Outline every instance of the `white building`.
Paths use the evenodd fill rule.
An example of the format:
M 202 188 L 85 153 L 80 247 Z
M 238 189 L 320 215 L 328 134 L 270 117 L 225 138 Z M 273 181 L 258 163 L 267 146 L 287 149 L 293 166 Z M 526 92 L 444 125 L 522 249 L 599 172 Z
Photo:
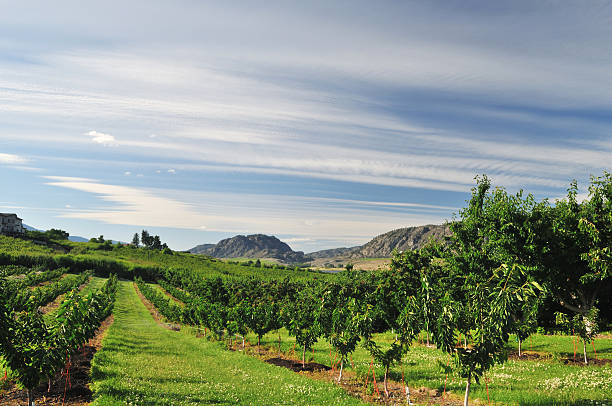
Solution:
M 22 223 L 22 219 L 18 217 L 13 213 L 0 213 L 0 234 L 20 234 L 25 232 L 25 230 Z

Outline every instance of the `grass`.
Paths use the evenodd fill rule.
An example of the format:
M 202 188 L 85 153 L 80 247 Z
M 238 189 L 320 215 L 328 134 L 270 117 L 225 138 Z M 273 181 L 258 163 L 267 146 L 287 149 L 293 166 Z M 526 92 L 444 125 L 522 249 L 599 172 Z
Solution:
M 523 351 L 547 354 L 557 358 L 574 358 L 574 340 L 576 336 L 558 335 L 550 335 L 534 334 L 525 341 L 522 345 Z M 612 359 L 612 339 L 608 338 L 597 338 L 594 342 L 594 346 L 598 358 Z M 583 344 L 581 340 L 576 347 L 576 359 L 582 359 L 583 355 Z M 590 359 L 595 357 L 593 349 L 593 344 L 587 344 L 587 357 Z M 518 351 L 518 343 L 514 337 L 510 337 L 509 344 L 512 349 Z
M 218 343 L 199 338 L 185 332 L 174 332 L 160 327 L 141 303 L 130 282 L 121 282 L 115 307 L 115 322 L 109 329 L 103 343 L 103 348 L 95 355 L 92 365 L 92 388 L 94 392 L 94 406 L 135 404 L 143 405 L 259 404 L 264 405 L 297 404 L 354 405 L 361 404 L 359 400 L 350 397 L 339 388 L 324 382 L 310 380 L 291 371 L 264 363 L 254 358 L 226 350 Z
M 570 354 L 566 352 L 568 345 L 573 349 L 572 338 L 567 336 L 550 336 L 536 334 L 524 344 L 524 350 L 530 353 L 529 347 L 546 357 L 536 361 L 518 360 L 510 360 L 504 364 L 496 366 L 486 374 L 491 401 L 508 404 L 531 405 L 585 405 L 606 404 L 612 400 L 612 366 L 580 366 L 563 364 L 559 358 L 567 358 Z M 436 349 L 415 343 L 403 359 L 403 365 L 393 367 L 390 372 L 391 379 L 401 381 L 403 368 L 406 381 L 411 387 L 425 387 L 443 390 L 446 381 L 446 390 L 460 395 L 465 389 L 465 380 L 457 375 L 450 375 L 447 381 L 439 366 L 448 364 L 449 356 Z M 282 341 L 281 350 L 288 353 L 293 351 L 295 341 L 294 337 L 290 337 L 285 329 L 268 334 L 262 340 L 262 345 L 277 347 L 279 331 Z M 372 358 L 364 348 L 358 347 L 352 356 L 355 369 L 346 364 L 347 370 L 354 370 L 360 378 L 366 375 Z M 306 356 L 315 362 L 330 365 L 330 345 L 324 340 L 320 340 L 314 347 L 314 352 L 308 352 Z M 612 338 L 596 339 L 596 347 L 599 358 L 611 358 Z M 481 383 L 472 385 L 470 399 L 487 400 L 487 387 L 482 380 Z M 377 335 L 377 340 L 390 344 L 394 338 L 391 333 Z M 375 364 L 378 382 L 382 382 L 384 372 L 382 365 Z M 509 343 L 509 351 L 518 349 L 518 344 L 512 336 Z M 256 334 L 249 333 L 246 338 L 253 343 L 257 342 Z M 296 348 L 296 359 L 301 358 L 300 348 Z M 595 356 L 590 346 L 589 360 Z
M 549 358 L 536 361 L 510 360 L 504 364 L 496 366 L 487 373 L 489 394 L 492 402 L 500 402 L 506 404 L 533 405 L 584 405 L 607 404 L 612 400 L 612 368 L 608 366 L 582 366 L 564 365 L 555 355 Z M 445 379 L 439 364 L 447 365 L 449 357 L 436 349 L 415 343 L 403 359 L 403 365 L 406 382 L 412 387 L 424 387 L 443 390 Z M 371 360 L 370 354 L 360 345 L 352 356 L 358 376 L 366 376 Z M 306 354 L 316 362 L 330 365 L 329 344 L 324 340 L 320 340 L 315 346 L 314 357 L 311 352 Z M 450 375 L 447 382 L 447 390 L 459 395 L 465 391 L 465 380 L 457 375 Z M 472 384 L 470 399 L 488 400 L 484 379 L 480 384 Z M 283 351 L 291 353 L 295 340 L 282 328 L 281 333 Z M 262 344 L 276 347 L 278 343 L 278 333 L 271 333 L 262 338 Z M 401 382 L 402 367 L 398 365 L 390 370 L 391 379 Z M 393 339 L 392 334 L 380 334 L 377 339 L 390 344 Z M 376 365 L 377 381 L 382 382 L 384 371 L 382 365 Z M 602 348 L 612 346 L 612 339 L 601 339 Z M 256 336 L 249 333 L 248 340 L 256 343 Z M 301 358 L 301 352 L 296 347 L 296 358 Z M 349 370 L 353 370 L 349 364 L 344 366 Z

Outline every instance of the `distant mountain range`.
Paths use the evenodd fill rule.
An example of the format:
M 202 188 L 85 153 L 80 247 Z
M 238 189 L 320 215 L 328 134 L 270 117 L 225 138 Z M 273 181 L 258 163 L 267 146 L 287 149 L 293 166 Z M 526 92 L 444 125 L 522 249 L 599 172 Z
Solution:
M 440 240 L 451 234 L 448 225 L 424 225 L 424 226 L 401 228 L 379 235 L 364 245 L 347 248 L 339 248 L 323 250 L 305 254 L 300 251 L 294 251 L 285 243 L 273 236 L 258 234 L 245 236 L 241 235 L 222 240 L 216 244 L 206 244 L 198 245 L 188 251 L 192 253 L 208 255 L 219 258 L 273 258 L 286 263 L 299 263 L 339 258 L 346 260 L 364 258 L 389 258 L 394 250 L 401 251 L 419 249 L 432 238 Z

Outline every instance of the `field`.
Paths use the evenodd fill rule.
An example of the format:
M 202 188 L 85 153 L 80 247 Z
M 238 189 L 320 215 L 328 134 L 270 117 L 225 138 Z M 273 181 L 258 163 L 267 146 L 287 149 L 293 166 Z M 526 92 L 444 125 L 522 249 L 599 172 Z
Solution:
M 138 297 L 131 282 L 121 282 L 115 310 L 115 321 L 107 333 L 102 351 L 98 352 L 93 361 L 92 376 L 94 383 L 92 387 L 96 396 L 93 405 L 136 404 L 183 405 L 214 404 L 322 404 L 359 405 L 359 401 L 347 395 L 339 388 L 327 383 L 311 380 L 285 369 L 266 364 L 237 352 L 227 351 L 219 342 L 211 342 L 188 333 L 168 330 L 156 323 Z
M 444 367 L 452 364 L 448 354 L 432 345 L 426 345 L 425 330 L 417 331 L 407 351 L 389 365 L 388 377 L 389 397 L 384 395 L 385 364 L 360 342 L 343 363 L 343 379 L 341 385 L 336 382 L 339 372 L 339 348 L 320 329 L 312 344 L 305 343 L 305 369 L 301 365 L 303 343 L 298 337 L 309 332 L 308 319 L 299 330 L 292 330 L 302 303 L 307 305 L 309 296 L 330 295 L 330 310 L 355 305 L 344 301 L 343 286 L 362 286 L 365 293 L 385 286 L 387 273 L 333 274 L 232 264 L 195 255 L 120 247 L 109 250 L 100 249 L 100 244 L 59 242 L 48 247 L 3 237 L 0 241 L 0 253 L 6 253 L 3 262 L 61 264 L 67 266 L 61 275 L 49 268 L 2 268 L 8 285 L 31 280 L 30 289 L 42 289 L 40 295 L 50 302 L 40 303 L 47 326 L 55 325 L 58 310 L 71 294 L 46 292 L 61 281 L 76 280 L 83 266 L 91 266 L 95 275 L 74 288 L 82 296 L 97 294 L 107 281 L 107 274 L 115 269 L 124 276 L 118 283 L 110 327 L 98 337 L 97 351 L 86 344 L 93 357 L 85 384 L 91 391 L 86 397 L 74 395 L 79 387 L 68 391 L 67 404 L 119 405 L 276 404 L 406 404 L 404 383 L 410 388 L 411 400 L 417 404 L 462 404 L 466 383 L 458 367 L 445 374 Z M 582 344 L 573 336 L 532 334 L 523 343 L 523 358 L 517 358 L 517 338 L 512 334 L 502 350 L 509 355 L 509 360 L 486 371 L 478 383 L 472 382 L 470 397 L 471 402 L 520 405 L 608 405 L 612 400 L 612 336 L 600 334 L 588 348 L 589 366 L 582 364 Z M 19 375 L 5 364 L 7 375 L 0 387 L 0 405 L 26 404 L 25 392 L 17 390 Z M 274 305 L 287 321 L 263 329 L 258 347 L 257 325 L 248 324 L 248 318 L 260 316 L 246 312 Z M 34 390 L 38 405 L 50 405 L 61 399 L 66 379 L 56 371 L 52 390 L 47 398 L 44 385 Z M 373 331 L 369 339 L 383 353 L 390 351 L 397 338 L 395 331 Z M 153 302 L 140 295 L 134 281 L 144 275 L 149 282 L 141 282 L 159 296 Z M 209 314 L 227 310 L 221 325 L 216 324 Z M 321 306 L 320 324 L 325 325 L 326 310 Z M 281 305 L 283 294 L 293 298 Z M 283 307 L 289 309 L 295 320 L 287 316 Z M 354 290 L 350 295 L 356 298 L 361 294 Z M 373 385 L 372 366 L 377 384 Z

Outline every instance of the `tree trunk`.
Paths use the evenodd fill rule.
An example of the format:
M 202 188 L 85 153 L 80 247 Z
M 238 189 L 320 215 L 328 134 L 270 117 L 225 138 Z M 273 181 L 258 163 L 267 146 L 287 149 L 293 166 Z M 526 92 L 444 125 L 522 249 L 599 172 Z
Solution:
M 279 337 L 278 344 L 279 342 L 278 350 L 280 354 L 281 350 L 281 339 L 280 332 L 278 333 L 279 335 L 278 339 Z
M 387 382 L 389 366 L 387 365 L 385 369 L 384 380 L 384 388 L 385 394 L 387 398 L 389 397 L 388 386 Z
M 409 388 L 407 384 L 405 384 L 405 388 L 406 402 L 408 405 L 411 405 L 410 396 L 410 392 Z
M 521 346 L 522 342 L 520 338 L 518 338 L 518 355 L 520 359 L 521 356 Z
M 343 357 L 341 360 L 341 364 L 339 374 L 338 381 L 336 382 L 340 383 L 342 378 L 343 366 Z
M 429 331 L 427 331 L 427 347 L 431 346 L 430 345 L 430 338 Z
M 242 340 L 242 349 L 244 352 L 245 348 L 245 338 L 243 335 Z
M 583 339 L 583 343 L 584 359 L 584 363 L 587 364 L 588 364 L 586 348 L 586 341 L 587 340 Z
M 467 339 L 465 334 L 464 336 L 464 349 L 468 348 L 467 347 Z
M 471 381 L 471 372 L 468 376 L 467 382 L 466 384 L 466 388 L 464 400 L 464 406 L 468 406 L 469 393 L 470 389 Z
M 305 358 L 306 344 L 303 345 L 302 363 L 302 367 L 305 368 Z
M 34 398 L 32 390 L 28 388 L 27 390 L 28 406 L 34 406 Z

